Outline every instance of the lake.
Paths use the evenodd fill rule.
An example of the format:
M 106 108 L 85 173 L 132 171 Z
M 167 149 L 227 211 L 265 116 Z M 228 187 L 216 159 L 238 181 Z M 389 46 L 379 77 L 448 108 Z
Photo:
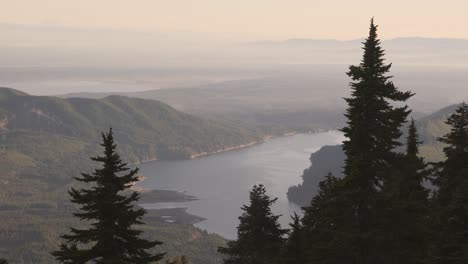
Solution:
M 171 208 L 188 208 L 188 212 L 207 219 L 195 225 L 211 233 L 216 233 L 228 238 L 235 238 L 238 224 L 238 216 L 242 213 L 241 206 L 249 202 L 249 192 L 254 184 L 265 184 L 269 197 L 278 197 L 277 201 L 273 208 L 273 213 L 282 215 L 280 220 L 283 227 L 288 227 L 290 216 L 295 211 L 299 213 L 300 208 L 294 204 L 288 202 L 286 195 L 289 186 L 301 183 L 301 176 L 304 169 L 310 166 L 309 156 L 325 145 L 338 145 L 344 140 L 343 134 L 337 131 L 330 131 L 313 134 L 301 134 L 273 139 L 252 147 L 191 160 L 175 161 L 159 161 L 140 164 L 141 173 L 147 179 L 137 184 L 139 187 L 156 189 L 179 190 L 195 196 L 200 200 L 180 203 L 160 203 L 143 205 L 146 209 Z

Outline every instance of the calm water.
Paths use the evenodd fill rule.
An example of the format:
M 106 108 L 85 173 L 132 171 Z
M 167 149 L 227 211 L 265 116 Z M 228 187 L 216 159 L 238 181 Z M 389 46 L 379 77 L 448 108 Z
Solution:
M 197 196 L 200 200 L 183 203 L 167 203 L 149 204 L 143 205 L 147 208 L 182 207 L 188 208 L 188 212 L 208 219 L 196 225 L 212 233 L 217 233 L 228 238 L 235 238 L 238 221 L 238 217 L 241 213 L 240 207 L 248 202 L 248 194 L 254 184 L 264 184 L 270 196 L 279 198 L 273 209 L 274 213 L 283 215 L 280 220 L 284 227 L 288 225 L 292 212 L 301 210 L 297 206 L 288 202 L 286 195 L 288 187 L 302 182 L 300 176 L 305 168 L 309 166 L 309 157 L 311 153 L 317 151 L 321 146 L 340 144 L 344 138 L 340 132 L 333 131 L 315 134 L 303 134 L 270 140 L 263 144 L 237 151 L 228 152 L 193 160 L 176 161 L 151 162 L 139 165 L 141 172 L 147 179 L 138 185 L 147 188 L 179 190 Z

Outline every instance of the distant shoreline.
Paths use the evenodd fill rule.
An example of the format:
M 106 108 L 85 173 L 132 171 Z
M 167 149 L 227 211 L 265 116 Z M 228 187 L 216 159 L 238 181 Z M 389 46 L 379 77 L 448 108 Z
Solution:
M 326 132 L 335 130 L 333 129 L 327 129 L 325 130 L 320 130 L 305 132 L 290 132 L 279 135 L 268 135 L 264 136 L 261 140 L 253 141 L 243 144 L 235 146 L 226 147 L 222 149 L 219 149 L 214 151 L 197 153 L 198 154 L 193 154 L 189 157 L 185 159 L 176 159 L 179 160 L 191 160 L 205 157 L 213 155 L 220 154 L 227 152 L 239 150 L 251 147 L 262 144 L 270 140 L 278 138 L 287 137 L 293 136 L 301 134 L 314 134 Z M 144 163 L 160 161 L 171 161 L 169 160 L 161 160 L 156 158 L 154 159 L 147 159 L 137 162 L 130 164 L 131 165 L 139 165 Z

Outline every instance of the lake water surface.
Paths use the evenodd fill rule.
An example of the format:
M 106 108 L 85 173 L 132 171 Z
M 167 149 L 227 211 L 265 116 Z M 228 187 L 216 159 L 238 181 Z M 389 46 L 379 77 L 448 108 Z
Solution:
M 292 136 L 273 139 L 259 145 L 236 151 L 227 152 L 194 160 L 149 162 L 139 165 L 141 172 L 147 179 L 137 185 L 146 188 L 178 190 L 196 196 L 199 200 L 181 203 L 161 203 L 144 205 L 147 209 L 154 208 L 181 207 L 188 208 L 189 213 L 206 218 L 206 220 L 197 224 L 197 226 L 211 233 L 217 233 L 227 238 L 235 238 L 238 221 L 238 216 L 242 213 L 241 206 L 249 202 L 249 192 L 254 184 L 263 184 L 267 187 L 268 195 L 279 198 L 273 208 L 274 213 L 283 215 L 280 219 L 283 226 L 287 227 L 292 213 L 301 211 L 299 207 L 288 202 L 286 195 L 288 187 L 300 183 L 302 171 L 310 165 L 309 156 L 323 146 L 340 144 L 344 139 L 343 134 L 335 131 L 314 134 L 300 134 Z

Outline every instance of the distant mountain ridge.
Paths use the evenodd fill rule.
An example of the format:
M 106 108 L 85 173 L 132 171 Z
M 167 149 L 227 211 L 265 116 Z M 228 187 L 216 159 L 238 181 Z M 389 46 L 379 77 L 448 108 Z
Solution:
M 458 38 L 444 38 L 422 37 L 396 37 L 398 38 L 384 39 L 381 41 L 391 45 L 393 44 L 410 45 L 436 45 L 444 45 L 458 47 L 462 47 L 468 44 L 468 39 Z M 328 45 L 333 44 L 337 45 L 342 44 L 357 44 L 361 43 L 365 39 L 355 39 L 345 40 L 331 39 L 309 38 L 290 38 L 290 39 L 275 41 L 262 41 L 252 42 L 249 44 L 281 44 L 320 45 Z
M 245 65 L 300 64 L 318 63 L 348 64 L 356 59 L 361 47 L 359 39 L 345 40 L 296 38 L 276 41 L 243 42 L 241 37 L 226 37 L 211 33 L 191 32 L 165 32 L 154 30 L 147 31 L 64 27 L 56 25 L 23 25 L 0 23 L 4 39 L 0 46 L 0 53 L 6 65 L 15 65 L 74 66 L 89 67 L 90 64 L 105 67 L 122 64 L 130 67 L 143 66 L 168 66 L 177 67 L 189 65 L 195 67 L 212 67 L 217 68 L 232 65 L 240 66 Z M 456 63 L 466 66 L 466 39 L 410 37 L 392 39 L 384 39 L 385 48 L 391 50 L 392 60 L 397 66 L 404 63 L 423 65 L 433 64 L 452 65 Z M 426 53 L 428 49 L 432 51 L 432 55 Z M 321 51 L 327 51 L 323 55 Z

